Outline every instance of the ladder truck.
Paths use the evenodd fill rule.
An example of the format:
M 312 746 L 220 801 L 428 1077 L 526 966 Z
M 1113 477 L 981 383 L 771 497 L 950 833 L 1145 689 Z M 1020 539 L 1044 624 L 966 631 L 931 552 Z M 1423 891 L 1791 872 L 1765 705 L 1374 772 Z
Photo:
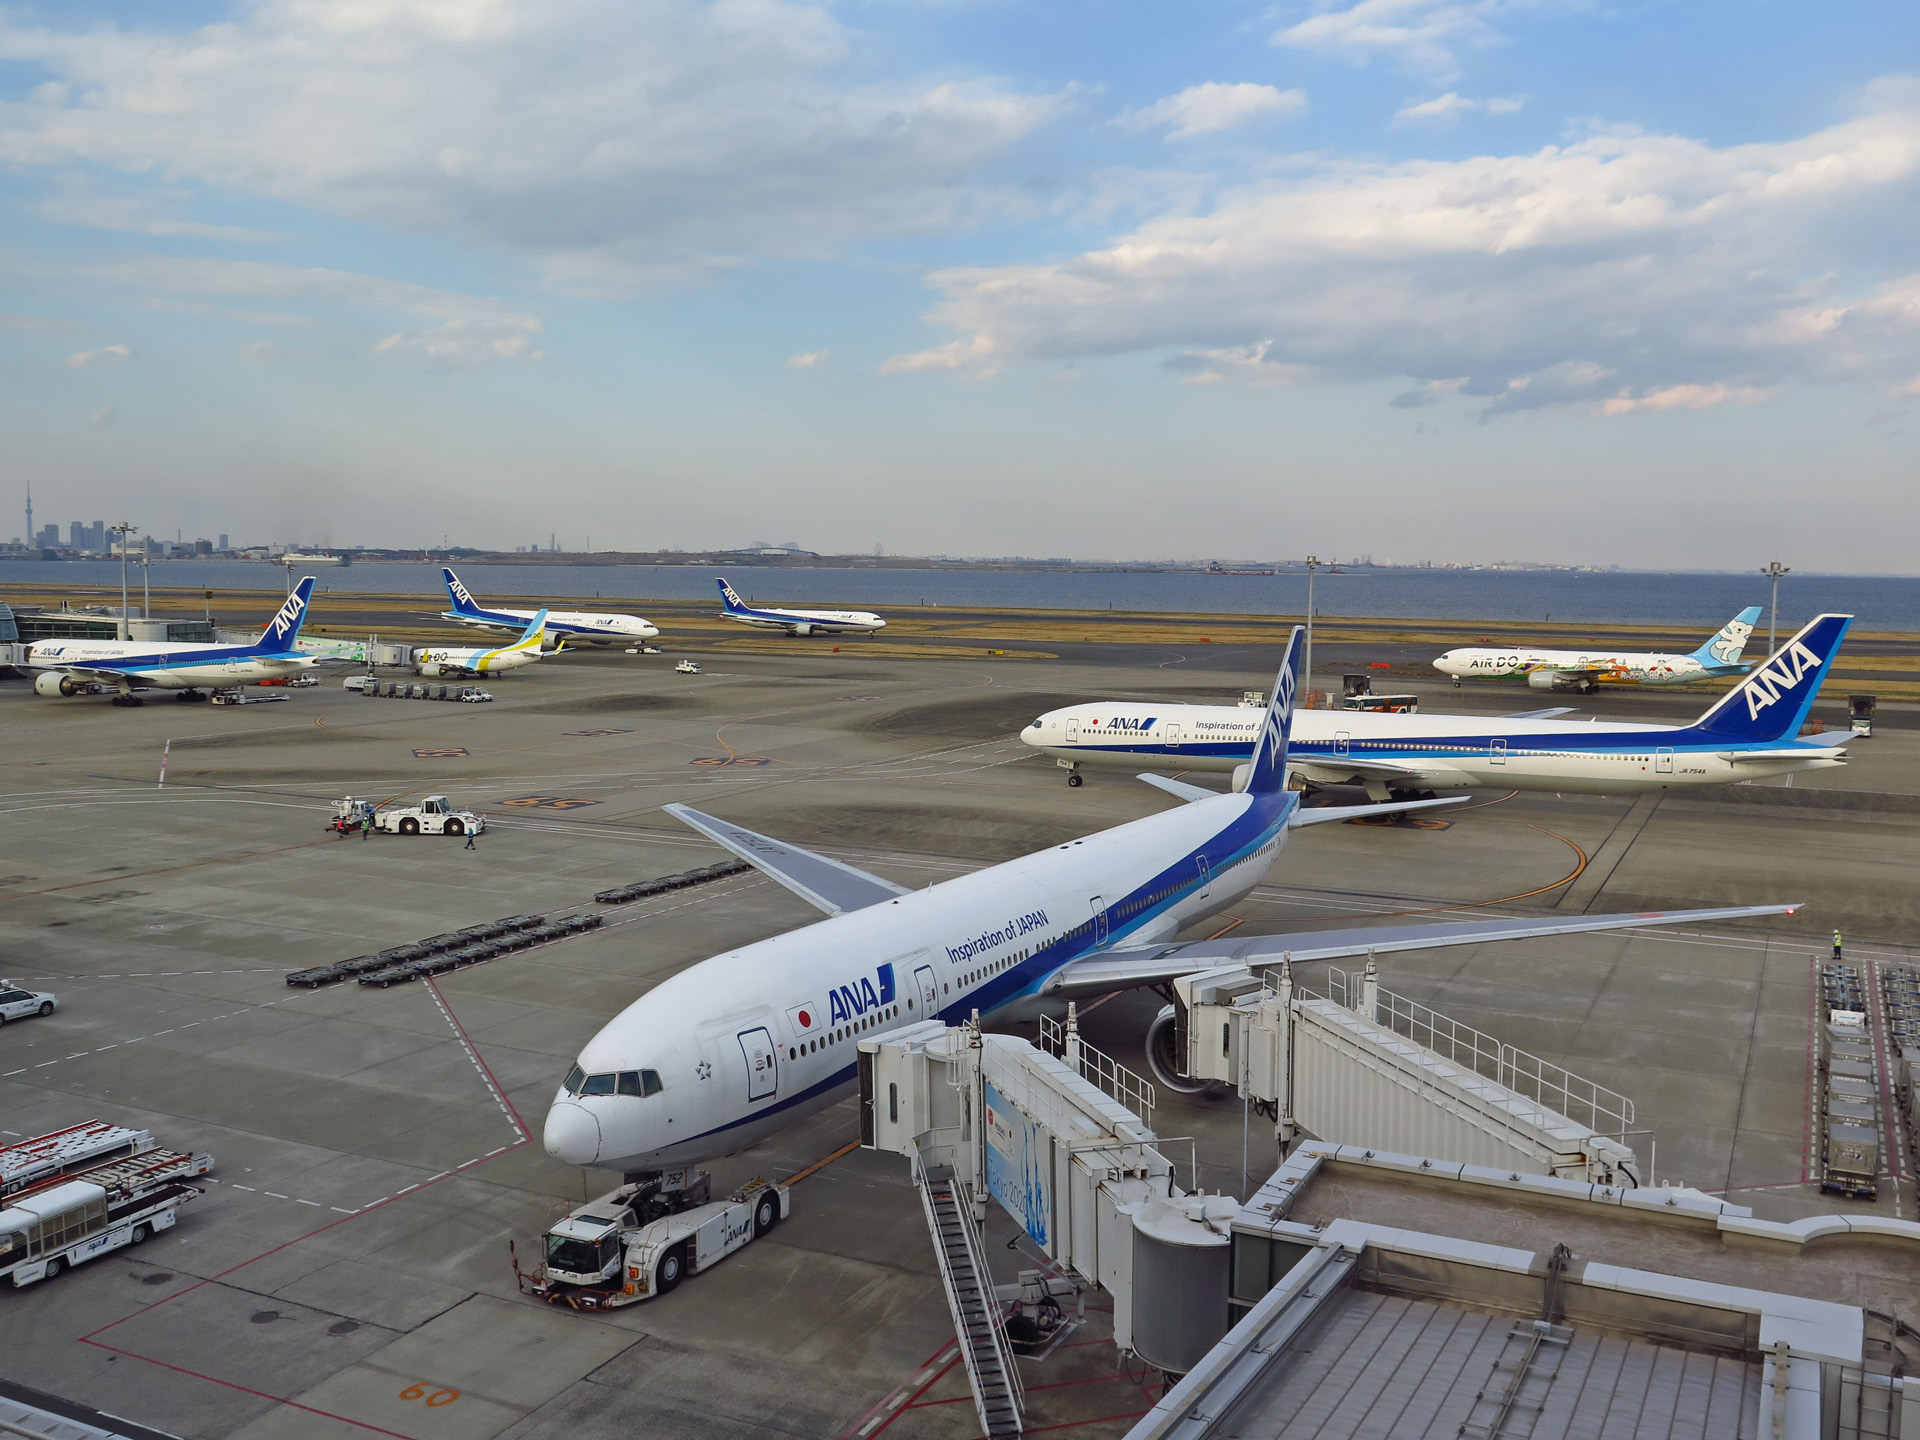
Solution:
M 65 1269 L 118 1248 L 138 1244 L 175 1224 L 179 1207 L 204 1192 L 186 1181 L 207 1173 L 214 1163 L 210 1154 L 172 1151 L 156 1144 L 150 1132 L 92 1121 L 0 1148 L 0 1279 L 20 1287 L 55 1277 Z

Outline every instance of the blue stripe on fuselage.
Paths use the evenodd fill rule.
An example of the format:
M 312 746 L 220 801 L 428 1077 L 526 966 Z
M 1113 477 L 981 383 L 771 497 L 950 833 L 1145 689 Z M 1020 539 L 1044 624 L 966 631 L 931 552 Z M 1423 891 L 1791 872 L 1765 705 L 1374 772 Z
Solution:
M 231 663 L 294 660 L 312 658 L 298 651 L 261 652 L 242 647 L 229 647 L 213 650 L 176 652 L 119 659 L 103 658 L 91 660 L 64 657 L 37 659 L 30 663 L 52 669 L 94 670 L 130 673 L 190 668 L 200 665 L 222 665 Z
M 1386 761 L 1445 760 L 1488 756 L 1496 740 L 1502 743 L 1508 758 L 1539 752 L 1607 758 L 1644 751 L 1672 749 L 1673 753 L 1783 750 L 1791 753 L 1795 738 L 1742 741 L 1713 736 L 1695 727 L 1630 734 L 1602 732 L 1593 736 L 1507 734 L 1434 737 L 1429 740 L 1350 740 L 1345 751 L 1336 750 L 1334 741 L 1290 739 L 1289 760 L 1333 760 L 1362 758 Z M 1069 753 L 1086 752 L 1124 756 L 1249 760 L 1253 742 L 1185 743 L 1173 748 L 1162 744 L 1066 745 L 1047 747 Z

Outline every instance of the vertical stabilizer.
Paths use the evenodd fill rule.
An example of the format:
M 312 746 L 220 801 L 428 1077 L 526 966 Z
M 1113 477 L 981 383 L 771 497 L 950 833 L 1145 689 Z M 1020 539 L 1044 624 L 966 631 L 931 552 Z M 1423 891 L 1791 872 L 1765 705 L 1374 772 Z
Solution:
M 264 631 L 260 639 L 247 649 L 248 653 L 267 655 L 288 653 L 292 651 L 308 614 L 315 578 L 309 575 L 302 580 Z
M 1761 612 L 1761 606 L 1751 606 L 1743 610 L 1714 636 L 1697 649 L 1690 657 L 1709 669 L 1725 671 L 1739 666 L 1744 650 Z
M 716 577 L 724 608 L 728 613 L 741 613 L 749 608 L 741 599 L 724 577 Z
M 1769 742 L 1796 737 L 1854 617 L 1828 613 L 1817 617 L 1703 714 L 1693 728 L 1716 739 L 1732 742 Z
M 1285 787 L 1286 762 L 1296 691 L 1299 680 L 1305 640 L 1304 627 L 1296 626 L 1292 632 L 1282 665 L 1276 679 L 1264 726 L 1253 751 L 1247 770 L 1247 781 L 1243 788 L 1246 793 L 1274 793 Z
M 442 567 L 443 579 L 448 589 L 453 609 L 458 614 L 479 616 L 482 612 L 474 598 L 450 567 Z
M 538 648 L 542 643 L 549 612 L 545 609 L 541 609 L 535 614 L 518 640 L 507 649 L 514 651 L 520 651 L 532 648 Z

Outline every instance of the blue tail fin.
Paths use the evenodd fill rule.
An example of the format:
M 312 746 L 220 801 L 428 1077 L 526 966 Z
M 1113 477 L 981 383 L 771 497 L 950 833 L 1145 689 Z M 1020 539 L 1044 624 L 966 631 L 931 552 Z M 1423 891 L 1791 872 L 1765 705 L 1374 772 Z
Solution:
M 1296 626 L 1293 631 L 1274 688 L 1265 723 L 1250 760 L 1245 793 L 1275 793 L 1285 787 L 1286 762 L 1294 705 L 1305 641 L 1304 627 Z
M 1703 714 L 1693 728 L 1717 739 L 1738 742 L 1765 742 L 1796 737 L 1851 624 L 1851 615 L 1826 614 L 1817 617 Z
M 304 578 L 263 632 L 261 638 L 247 649 L 247 653 L 267 655 L 290 652 L 301 631 L 308 612 L 315 579 L 310 576 Z
M 748 607 L 723 577 L 716 577 L 723 604 L 723 608 L 729 612 L 745 611 Z
M 534 615 L 521 635 L 511 648 L 520 648 L 540 639 L 545 629 L 549 613 L 547 609 L 541 609 Z
M 1708 669 L 1727 670 L 1739 665 L 1745 647 L 1761 612 L 1761 606 L 1752 606 L 1744 609 L 1714 636 L 1690 655 Z
M 450 567 L 442 567 L 443 578 L 449 592 L 453 610 L 461 614 L 479 614 L 481 609 L 464 585 Z

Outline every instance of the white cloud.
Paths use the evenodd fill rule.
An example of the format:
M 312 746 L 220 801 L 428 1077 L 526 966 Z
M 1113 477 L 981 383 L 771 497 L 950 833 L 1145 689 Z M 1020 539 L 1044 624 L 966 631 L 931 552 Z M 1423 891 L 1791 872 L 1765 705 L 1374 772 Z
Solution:
M 38 203 L 34 208 L 39 217 L 54 223 L 171 238 L 194 238 L 233 242 L 256 243 L 284 238 L 267 232 L 242 227 L 226 226 L 194 221 L 170 212 L 176 207 L 138 198 L 81 193 L 69 193 Z
M 784 363 L 788 369 L 809 369 L 825 367 L 830 363 L 831 349 L 823 349 L 818 351 L 795 354 Z
M 1139 131 L 1163 125 L 1172 127 L 1166 140 L 1181 140 L 1235 128 L 1263 118 L 1298 115 L 1308 109 L 1305 92 L 1296 88 L 1284 91 L 1264 84 L 1208 82 L 1191 87 L 1140 109 L 1124 112 L 1115 122 L 1124 128 Z
M 1491 97 L 1483 99 L 1471 99 L 1450 91 L 1430 100 L 1406 105 L 1394 115 L 1394 124 L 1399 125 L 1427 123 L 1452 124 L 1465 114 L 1479 113 L 1491 116 L 1516 113 L 1523 108 L 1524 101 L 1517 97 Z
M 374 346 L 375 355 L 410 358 L 445 368 L 475 369 L 498 362 L 516 360 L 538 361 L 544 357 L 544 351 L 534 348 L 532 336 L 540 331 L 540 323 L 528 317 L 502 317 L 487 321 L 454 319 L 432 329 L 391 334 Z
M 116 344 L 92 350 L 84 351 L 68 356 L 65 361 L 66 366 L 77 368 L 100 365 L 111 365 L 120 363 L 132 358 L 134 352 L 128 346 Z
M 881 374 L 895 374 L 949 371 L 968 371 L 977 378 L 988 378 L 998 370 L 991 342 L 982 335 L 968 341 L 957 340 L 925 351 L 892 357 L 885 361 L 880 368 Z
M 1165 363 L 1168 369 L 1183 376 L 1181 383 L 1187 385 L 1209 385 L 1221 383 L 1231 376 L 1256 386 L 1283 386 L 1301 383 L 1316 376 L 1314 366 L 1278 362 L 1271 356 L 1272 340 L 1247 346 L 1185 352 L 1172 357 Z
M 90 412 L 89 417 L 89 422 L 97 426 L 102 426 L 112 423 L 116 415 L 114 407 L 104 407 Z
M 1684 385 L 1759 391 L 1794 381 L 1849 380 L 1882 390 L 1908 382 L 1920 343 L 1920 277 L 1895 237 L 1913 232 L 1920 199 L 1920 84 L 1900 80 L 1869 87 L 1859 116 L 1797 139 L 1720 148 L 1680 136 L 1608 132 L 1529 153 L 1389 164 L 1342 163 L 1298 156 L 1271 179 L 1221 190 L 1208 205 L 1161 214 L 1099 249 L 1054 262 L 947 269 L 930 278 L 943 297 L 931 316 L 960 337 L 888 367 L 925 370 L 1154 351 L 1203 354 L 1264 345 L 1259 370 L 1201 365 L 1226 380 L 1267 374 L 1266 365 L 1310 366 L 1328 380 L 1459 381 L 1459 394 L 1489 402 L 1486 413 L 1654 395 Z
M 1603 402 L 1594 412 L 1598 417 L 1611 418 L 1651 412 L 1707 409 L 1729 404 L 1748 406 L 1764 403 L 1779 393 L 1778 388 L 1764 388 L 1731 386 L 1718 382 L 1710 384 L 1679 384 L 1632 397 L 1624 392 Z
M 1364 64 L 1377 57 L 1391 58 L 1406 69 L 1446 76 L 1457 72 L 1461 49 L 1484 47 L 1500 38 L 1491 21 L 1505 13 L 1531 7 L 1537 0 L 1361 0 L 1347 8 L 1324 11 L 1272 34 L 1272 44 L 1311 51 Z
M 0 161 L 19 166 L 93 165 L 269 196 L 380 224 L 472 240 L 526 257 L 577 287 L 699 277 L 760 253 L 815 254 L 849 237 L 950 228 L 1032 201 L 975 180 L 982 167 L 1057 111 L 1058 98 L 1017 93 L 987 78 L 878 83 L 860 78 L 850 35 L 823 6 L 783 0 L 407 0 L 260 0 L 226 22 L 179 35 L 80 22 L 64 29 L 0 21 L 0 59 L 41 67 L 50 81 L 0 107 Z

